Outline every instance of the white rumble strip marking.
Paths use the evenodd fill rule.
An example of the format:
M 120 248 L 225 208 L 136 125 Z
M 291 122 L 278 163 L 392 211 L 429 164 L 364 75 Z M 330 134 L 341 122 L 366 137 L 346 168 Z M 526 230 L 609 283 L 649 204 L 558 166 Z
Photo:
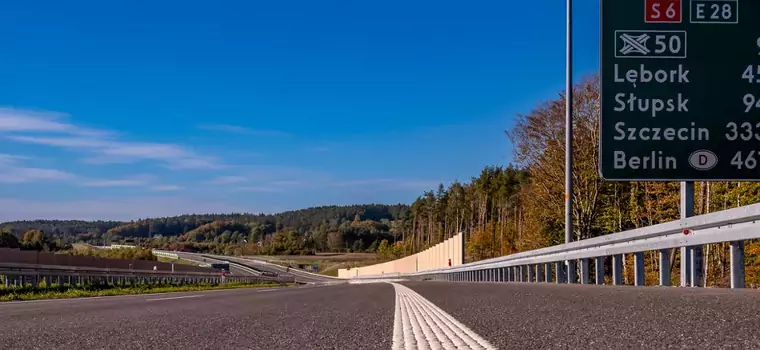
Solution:
M 396 283 L 388 282 L 394 286 L 396 299 L 393 332 L 393 350 L 433 349 L 481 349 L 487 350 L 498 349 L 476 333 L 447 313 L 408 287 Z

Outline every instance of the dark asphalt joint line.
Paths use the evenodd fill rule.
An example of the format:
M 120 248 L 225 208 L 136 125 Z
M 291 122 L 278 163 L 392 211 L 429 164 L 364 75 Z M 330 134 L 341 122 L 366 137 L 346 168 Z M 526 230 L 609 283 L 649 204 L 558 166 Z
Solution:
M 181 296 L 169 297 L 159 298 L 145 299 L 145 301 L 163 301 L 170 300 L 185 299 L 202 297 L 204 295 L 189 295 L 187 296 Z

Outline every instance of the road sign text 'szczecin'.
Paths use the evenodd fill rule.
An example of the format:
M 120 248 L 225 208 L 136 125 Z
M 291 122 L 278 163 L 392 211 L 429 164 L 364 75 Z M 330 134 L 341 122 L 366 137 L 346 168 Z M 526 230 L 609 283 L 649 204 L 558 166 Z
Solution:
M 638 181 L 760 180 L 760 19 L 760 0 L 602 0 L 601 71 L 600 172 L 603 179 L 615 181 Z

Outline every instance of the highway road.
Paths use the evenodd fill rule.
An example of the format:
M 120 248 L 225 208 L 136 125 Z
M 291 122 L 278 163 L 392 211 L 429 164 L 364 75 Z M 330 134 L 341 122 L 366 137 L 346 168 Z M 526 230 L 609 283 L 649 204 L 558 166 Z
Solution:
M 176 253 L 181 259 L 197 263 L 220 263 L 225 261 L 219 259 L 215 259 L 203 256 L 203 255 L 191 253 L 182 253 L 178 252 Z M 241 276 L 258 276 L 261 274 L 257 271 L 249 269 L 243 268 L 235 264 L 230 264 L 230 273 L 234 275 Z
M 293 276 L 297 282 L 304 283 L 320 283 L 339 282 L 339 279 L 311 273 L 294 268 L 292 268 L 288 271 L 286 267 L 258 260 L 247 258 L 223 257 L 229 260 L 262 271 L 268 271 L 276 273 L 279 275 L 288 276 Z
M 319 349 L 422 349 L 426 348 L 495 349 L 760 349 L 760 294 L 753 290 L 741 290 L 595 286 L 540 284 L 490 283 L 401 282 L 332 285 L 328 286 L 309 285 L 286 288 L 247 289 L 69 300 L 0 303 L 1 348 L 16 349 Z

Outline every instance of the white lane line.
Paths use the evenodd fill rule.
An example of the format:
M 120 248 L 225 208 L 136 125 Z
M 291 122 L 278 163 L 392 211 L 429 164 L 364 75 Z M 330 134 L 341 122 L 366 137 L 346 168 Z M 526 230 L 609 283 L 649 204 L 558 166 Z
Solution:
M 0 307 L 3 306 L 32 303 L 40 303 L 63 302 L 69 303 L 73 302 L 90 301 L 101 300 L 105 299 L 109 300 L 114 299 L 137 298 L 160 295 L 173 295 L 179 293 L 190 293 L 185 291 L 183 292 L 174 292 L 152 293 L 136 294 L 120 295 L 108 296 L 86 297 L 65 298 L 32 300 L 16 301 L 6 301 L 0 302 Z M 251 290 L 256 288 L 234 288 L 232 289 L 222 289 L 198 291 L 195 293 L 208 293 L 229 292 L 245 290 Z
M 389 282 L 395 289 L 396 303 L 393 330 L 393 350 L 434 349 L 480 349 L 487 350 L 498 349 L 492 344 L 447 313 L 408 287 L 395 283 Z
M 189 295 L 187 296 L 181 296 L 173 297 L 159 298 L 149 299 L 145 299 L 145 301 L 156 301 L 173 300 L 180 299 L 195 298 L 204 296 L 202 295 Z

